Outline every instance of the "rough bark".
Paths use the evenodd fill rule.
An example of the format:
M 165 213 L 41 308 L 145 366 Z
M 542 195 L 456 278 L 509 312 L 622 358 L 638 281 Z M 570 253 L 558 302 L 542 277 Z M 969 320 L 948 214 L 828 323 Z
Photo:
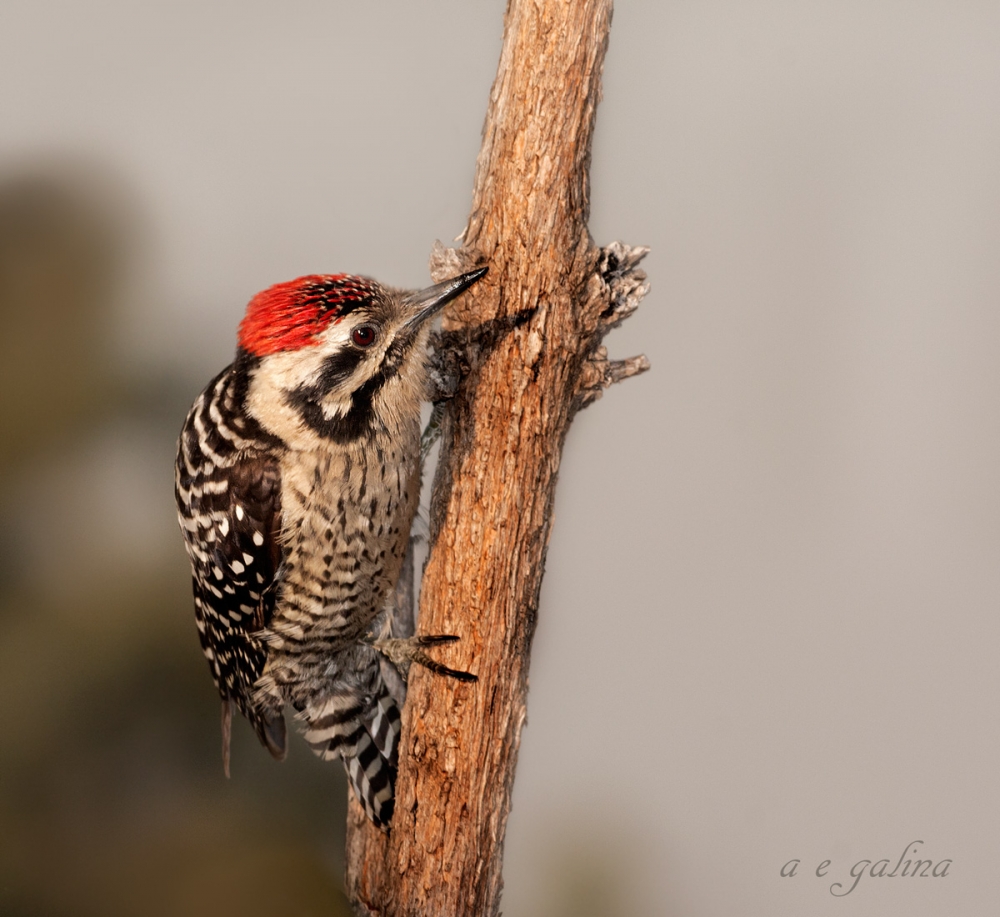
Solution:
M 611 16 L 611 0 L 510 0 L 505 17 L 503 49 L 488 108 L 470 218 L 459 249 L 436 248 L 431 258 L 432 275 L 438 280 L 486 263 L 490 274 L 446 312 L 442 340 L 464 371 L 443 423 L 442 448 L 433 488 L 429 554 L 420 597 L 419 631 L 460 635 L 461 642 L 439 653 L 443 663 L 478 674 L 478 684 L 460 684 L 413 667 L 404 711 L 396 808 L 389 836 L 376 830 L 352 801 L 348 819 L 347 888 L 358 913 L 383 917 L 497 914 L 499 904 L 503 841 L 521 729 L 525 719 L 529 653 L 552 518 L 554 490 L 564 439 L 574 412 L 599 396 L 603 387 L 649 367 L 644 357 L 609 363 L 602 335 L 633 311 L 646 290 L 645 275 L 634 267 L 647 251 L 615 243 L 601 250 L 588 233 L 590 147 Z

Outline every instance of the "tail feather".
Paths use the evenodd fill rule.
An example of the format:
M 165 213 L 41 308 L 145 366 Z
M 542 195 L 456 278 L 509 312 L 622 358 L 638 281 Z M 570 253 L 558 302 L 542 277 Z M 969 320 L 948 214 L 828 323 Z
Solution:
M 398 742 L 401 728 L 400 713 L 394 698 L 386 691 L 377 698 L 373 711 L 374 715 L 366 725 L 381 755 L 395 767 L 398 759 Z
M 394 789 L 396 773 L 396 767 L 383 758 L 367 731 L 359 743 L 355 755 L 344 759 L 348 775 L 357 798 L 361 801 L 369 817 L 379 827 L 387 827 L 394 810 Z
M 379 679 L 376 697 L 349 690 L 345 685 L 338 692 L 309 703 L 300 714 L 307 724 L 304 735 L 316 755 L 325 760 L 341 757 L 354 792 L 369 817 L 378 827 L 387 828 L 393 812 L 400 725 L 399 711 L 384 684 Z

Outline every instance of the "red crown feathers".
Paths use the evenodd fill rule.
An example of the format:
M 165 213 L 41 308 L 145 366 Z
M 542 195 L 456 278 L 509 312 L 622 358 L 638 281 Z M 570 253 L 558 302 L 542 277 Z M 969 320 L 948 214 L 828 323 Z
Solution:
M 366 278 L 347 274 L 308 275 L 269 287 L 252 298 L 239 327 L 238 340 L 240 347 L 259 358 L 285 350 L 293 350 L 317 344 L 316 337 L 333 321 L 338 319 L 358 305 L 371 300 L 377 294 L 374 282 Z

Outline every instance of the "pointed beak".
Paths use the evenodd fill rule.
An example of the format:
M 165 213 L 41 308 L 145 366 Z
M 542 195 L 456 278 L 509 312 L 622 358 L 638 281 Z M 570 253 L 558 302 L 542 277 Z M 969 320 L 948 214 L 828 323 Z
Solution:
M 483 267 L 419 291 L 407 294 L 403 298 L 402 303 L 407 316 L 403 328 L 414 330 L 435 315 L 448 303 L 454 299 L 476 282 L 488 272 L 488 267 Z

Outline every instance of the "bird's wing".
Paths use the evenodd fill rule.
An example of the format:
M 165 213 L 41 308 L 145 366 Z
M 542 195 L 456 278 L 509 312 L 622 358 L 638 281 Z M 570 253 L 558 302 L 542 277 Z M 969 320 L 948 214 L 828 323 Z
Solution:
M 258 634 L 269 622 L 274 609 L 276 581 L 283 553 L 279 537 L 281 523 L 280 472 L 277 450 L 262 449 L 228 427 L 218 406 L 226 401 L 227 374 L 223 373 L 212 382 L 192 407 L 181 434 L 176 467 L 176 485 L 179 517 L 192 567 L 195 614 L 202 647 L 223 700 L 224 757 L 228 769 L 228 727 L 231 702 L 250 720 L 264 745 L 279 759 L 285 753 L 285 727 L 281 711 L 264 709 L 254 701 L 254 686 L 263 671 L 267 651 Z

